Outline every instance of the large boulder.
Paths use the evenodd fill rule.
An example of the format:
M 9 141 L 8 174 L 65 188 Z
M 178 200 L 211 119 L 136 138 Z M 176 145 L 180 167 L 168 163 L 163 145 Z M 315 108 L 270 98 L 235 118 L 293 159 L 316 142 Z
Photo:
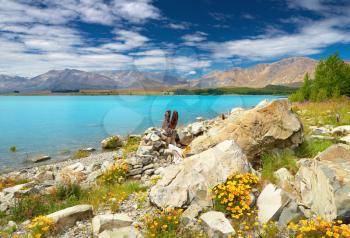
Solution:
M 201 153 L 187 158 L 178 164 L 167 167 L 163 172 L 164 176 L 162 178 L 155 186 L 151 188 L 150 195 L 150 199 L 152 203 L 161 208 L 172 207 L 186 207 L 192 204 L 197 204 L 203 207 L 211 204 L 211 199 L 208 190 L 220 183 L 224 182 L 231 173 L 242 173 L 250 171 L 250 165 L 239 146 L 233 140 L 226 140 L 216 146 Z
M 291 111 L 291 107 L 287 99 L 280 100 L 276 100 L 266 105 L 264 104 L 263 105 L 244 112 L 237 115 L 234 120 L 222 120 L 217 123 L 205 133 L 193 140 L 190 145 L 191 149 L 191 153 L 196 154 L 216 145 L 225 140 L 233 140 L 242 148 L 244 153 L 248 156 L 248 159 L 252 159 L 264 152 L 272 150 L 276 148 L 284 148 L 302 143 L 303 139 L 303 132 L 302 125 L 296 115 Z
M 295 185 L 301 197 L 301 201 L 304 206 L 310 208 L 312 212 L 327 220 L 331 220 L 338 218 L 350 222 L 350 149 L 347 145 L 338 144 L 330 147 L 313 159 L 302 161 L 298 172 L 295 177 Z

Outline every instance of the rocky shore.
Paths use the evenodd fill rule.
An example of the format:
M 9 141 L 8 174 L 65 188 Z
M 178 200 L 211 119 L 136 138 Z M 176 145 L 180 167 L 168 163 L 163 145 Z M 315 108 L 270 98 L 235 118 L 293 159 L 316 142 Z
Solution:
M 289 102 L 283 99 L 271 102 L 263 101 L 252 109 L 234 108 L 229 114 L 208 120 L 198 118 L 196 122 L 177 129 L 175 141 L 169 140 L 169 131 L 159 128 L 149 128 L 141 136 L 133 135 L 124 142 L 117 136 L 105 139 L 100 145 L 108 152 L 94 152 L 85 158 L 75 159 L 17 170 L 0 176 L 0 235 L 4 237 L 198 237 L 313 237 L 308 232 L 316 234 L 339 234 L 333 237 L 350 237 L 348 225 L 350 221 L 350 148 L 346 144 L 350 135 L 350 126 L 314 126 L 306 139 L 304 127 L 298 115 L 294 113 Z M 305 145 L 305 141 L 316 136 L 339 138 L 331 146 L 314 156 L 299 158 L 295 156 Z M 35 199 L 52 200 L 57 209 L 48 208 L 41 214 L 35 206 Z M 273 179 L 267 179 L 265 162 L 268 155 L 282 165 L 270 172 Z M 292 166 L 283 167 L 287 159 L 277 157 L 286 153 L 293 156 Z M 322 221 L 326 226 L 325 230 L 319 225 Z M 305 228 L 306 224 L 311 226 L 309 231 Z M 21 213 L 28 210 L 26 217 Z

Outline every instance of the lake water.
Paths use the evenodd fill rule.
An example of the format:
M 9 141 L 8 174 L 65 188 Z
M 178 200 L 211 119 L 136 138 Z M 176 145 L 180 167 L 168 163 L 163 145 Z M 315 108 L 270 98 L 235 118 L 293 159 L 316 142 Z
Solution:
M 179 124 L 184 124 L 192 121 L 197 117 L 211 118 L 236 107 L 250 108 L 264 99 L 274 100 L 276 96 L 263 96 L 0 96 L 0 170 L 27 165 L 27 158 L 35 155 L 48 154 L 54 159 L 64 159 L 68 153 L 84 147 L 92 147 L 99 148 L 99 142 L 107 136 L 115 134 L 124 135 L 142 132 L 150 126 L 161 126 L 164 112 L 169 109 L 179 111 Z M 9 148 L 14 145 L 17 149 L 16 153 L 9 152 Z

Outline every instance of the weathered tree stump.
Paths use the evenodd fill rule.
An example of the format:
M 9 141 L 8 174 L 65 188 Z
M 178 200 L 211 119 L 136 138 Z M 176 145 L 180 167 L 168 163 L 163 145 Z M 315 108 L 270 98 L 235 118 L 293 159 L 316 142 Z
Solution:
M 167 143 L 170 144 L 176 145 L 176 141 L 175 143 L 177 133 L 176 132 L 176 128 L 178 121 L 178 112 L 174 110 L 171 117 L 171 112 L 170 110 L 167 110 L 164 115 L 164 121 L 163 119 L 162 130 L 163 128 L 166 132 L 167 138 Z M 171 121 L 170 119 L 171 118 Z

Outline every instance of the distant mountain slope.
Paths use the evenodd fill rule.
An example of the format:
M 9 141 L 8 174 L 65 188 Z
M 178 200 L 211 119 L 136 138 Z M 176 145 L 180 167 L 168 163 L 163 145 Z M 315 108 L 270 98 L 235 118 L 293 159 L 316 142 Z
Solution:
M 33 78 L 14 77 L 5 75 L 0 75 L 0 92 L 25 91 L 53 91 L 68 90 L 98 90 L 121 89 L 158 89 L 174 87 L 181 88 L 206 88 L 229 87 L 253 87 L 251 88 L 263 87 L 267 85 L 300 85 L 306 72 L 309 72 L 313 76 L 317 61 L 306 57 L 294 57 L 285 59 L 269 64 L 258 64 L 252 67 L 246 68 L 237 68 L 229 70 L 212 72 L 199 79 L 186 81 L 178 77 L 171 76 L 158 72 L 142 72 L 130 70 L 121 70 L 89 72 L 74 69 L 52 70 Z
M 21 90 L 25 84 L 28 79 L 23 77 L 16 76 L 0 75 L 0 92 L 4 92 L 17 90 Z
M 312 77 L 313 75 L 318 61 L 304 57 L 291 57 L 293 58 L 288 58 L 269 64 L 258 64 L 252 67 L 246 68 L 237 68 L 230 70 L 213 72 L 203 76 L 202 78 L 190 82 L 191 87 L 209 88 L 210 87 L 214 88 L 219 87 L 263 87 L 269 85 L 294 85 L 303 81 L 303 78 L 306 72 L 310 73 Z
M 181 85 L 185 85 L 186 81 L 176 77 L 168 75 L 158 72 L 144 72 L 129 70 L 117 70 L 113 71 L 98 71 L 99 74 L 103 75 L 112 79 L 117 83 L 119 88 L 131 88 L 135 89 L 150 88 L 159 88 L 176 86 Z
M 112 79 L 102 75 L 95 73 L 88 72 L 72 69 L 67 69 L 63 70 L 52 70 L 28 80 L 26 87 L 27 90 L 37 90 L 41 91 L 50 90 L 71 90 L 94 89 L 105 89 L 107 88 L 114 89 L 118 87 L 118 84 Z

